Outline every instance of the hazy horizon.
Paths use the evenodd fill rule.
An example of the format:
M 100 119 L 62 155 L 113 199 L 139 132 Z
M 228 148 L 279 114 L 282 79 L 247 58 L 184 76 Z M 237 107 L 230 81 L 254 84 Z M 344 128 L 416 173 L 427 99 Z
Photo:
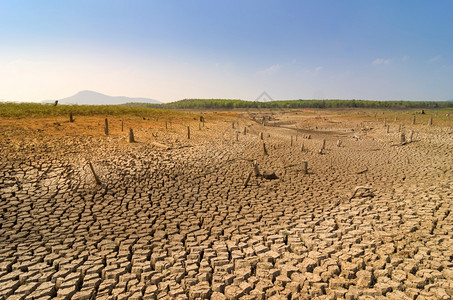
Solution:
M 254 100 L 265 90 L 273 99 L 350 99 L 383 100 L 445 101 L 453 98 L 453 50 L 453 21 L 450 16 L 453 6 L 453 2 L 445 1 L 430 2 L 388 1 L 344 1 L 320 1 L 123 1 L 68 1 L 0 2 L 0 101 L 41 101 L 66 98 L 86 89 L 107 95 L 154 99 L 167 102 L 188 98 L 216 98 Z

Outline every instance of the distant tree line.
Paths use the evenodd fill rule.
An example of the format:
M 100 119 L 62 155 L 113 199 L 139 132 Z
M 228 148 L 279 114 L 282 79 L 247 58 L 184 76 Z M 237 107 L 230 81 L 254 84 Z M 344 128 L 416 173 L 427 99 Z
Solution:
M 431 108 L 453 108 L 453 101 L 444 101 L 440 102 L 428 101 L 382 101 L 360 100 L 288 100 L 264 102 L 224 99 L 185 99 L 176 102 L 159 104 L 130 103 L 131 106 L 145 106 L 157 108 L 176 109 L 223 109 L 246 108 L 319 108 L 319 109 L 326 108 L 384 108 L 407 109 L 412 108 L 416 109 Z

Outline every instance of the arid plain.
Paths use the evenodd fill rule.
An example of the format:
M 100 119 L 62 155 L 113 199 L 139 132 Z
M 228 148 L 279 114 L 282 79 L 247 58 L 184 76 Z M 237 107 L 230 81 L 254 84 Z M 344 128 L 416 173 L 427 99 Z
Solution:
M 74 116 L 74 123 L 63 117 L 0 119 L 0 299 L 375 299 L 451 299 L 453 292 L 453 119 L 452 111 L 392 111 L 356 110 L 259 110 L 228 112 L 194 112 L 182 115 L 135 117 L 108 117 L 109 135 L 104 132 L 104 117 Z M 129 143 L 129 128 L 133 128 L 135 143 Z

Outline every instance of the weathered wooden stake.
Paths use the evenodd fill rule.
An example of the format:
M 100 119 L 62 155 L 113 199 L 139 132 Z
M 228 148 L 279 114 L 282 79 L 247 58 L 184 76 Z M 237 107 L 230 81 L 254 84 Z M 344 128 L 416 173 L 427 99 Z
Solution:
M 106 135 L 109 135 L 108 120 L 109 119 L 105 118 L 105 126 L 104 130 Z
M 129 133 L 129 141 L 130 143 L 134 143 L 135 141 L 133 130 L 134 129 L 130 128 Z
M 253 169 L 255 176 L 255 177 L 259 177 L 261 175 L 259 171 L 258 165 L 256 161 L 254 161 L 253 164 Z
M 190 138 L 190 126 L 187 126 L 187 136 L 189 140 Z
M 249 171 L 251 172 L 249 173 L 247 178 L 244 184 L 244 188 L 246 188 L 247 187 L 253 173 L 253 171 Z
M 95 179 L 96 183 L 96 184 L 101 185 L 102 185 L 102 184 L 99 178 L 95 172 L 94 168 L 93 167 L 91 162 L 88 162 L 89 165 Z
M 302 164 L 302 170 L 303 174 L 308 174 L 308 163 L 307 161 L 303 161 Z
M 265 143 L 263 141 L 263 149 L 264 155 L 266 155 L 267 157 L 268 154 Z
M 73 115 L 73 114 L 71 111 L 69 114 L 69 120 L 70 122 L 74 122 Z
M 401 143 L 402 145 L 406 144 L 406 140 L 405 133 L 403 132 L 401 132 Z
M 428 124 L 430 127 L 433 123 L 433 119 L 431 116 L 428 123 Z

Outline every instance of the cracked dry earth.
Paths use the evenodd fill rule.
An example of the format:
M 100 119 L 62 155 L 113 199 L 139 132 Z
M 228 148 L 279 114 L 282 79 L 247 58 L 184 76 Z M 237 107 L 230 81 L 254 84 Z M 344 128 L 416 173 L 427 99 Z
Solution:
M 453 171 L 453 130 L 451 126 L 404 125 L 401 131 L 415 130 L 413 142 L 401 146 L 397 123 L 391 123 L 388 134 L 382 120 L 371 117 L 354 121 L 330 115 L 321 117 L 279 113 L 276 120 L 264 126 L 244 115 L 229 119 L 207 119 L 206 126 L 198 130 L 198 124 L 192 121 L 192 137 L 188 141 L 185 127 L 149 129 L 135 128 L 137 143 L 127 144 L 125 134 L 115 131 L 109 136 L 43 136 L 21 129 L 3 128 L 1 141 L 0 212 L 0 299 L 345 299 L 450 299 L 453 294 Z M 261 171 L 274 171 L 278 180 L 252 176 L 246 188 L 244 184 L 255 160 Z M 356 186 L 371 186 L 371 193 L 360 193 L 351 199 L 352 192 Z M 89 159 L 102 182 L 102 187 L 96 184 L 87 163 Z M 308 174 L 303 174 L 302 161 L 308 161 Z M 324 138 L 327 144 L 323 154 L 318 154 Z M 264 141 L 268 155 L 262 153 Z

